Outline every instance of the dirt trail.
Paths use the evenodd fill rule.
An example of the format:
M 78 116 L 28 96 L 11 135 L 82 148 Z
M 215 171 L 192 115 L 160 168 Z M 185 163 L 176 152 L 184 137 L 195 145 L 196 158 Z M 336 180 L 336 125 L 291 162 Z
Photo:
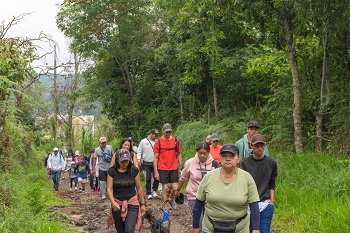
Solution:
M 67 219 L 69 223 L 77 232 L 102 233 L 116 232 L 114 225 L 107 229 L 106 226 L 107 215 L 109 211 L 110 203 L 108 199 L 102 200 L 99 194 L 95 195 L 88 186 L 85 192 L 69 191 L 69 184 L 68 179 L 61 179 L 59 190 L 56 192 L 61 199 L 73 202 L 69 207 L 54 207 L 53 210 L 58 210 L 64 214 L 59 217 Z M 175 233 L 184 233 L 191 232 L 192 226 L 192 217 L 187 205 L 178 205 L 178 209 L 173 211 L 169 210 L 170 219 L 171 223 L 170 232 Z M 147 233 L 151 232 L 151 227 L 147 220 L 144 220 L 141 233 Z M 160 198 L 154 198 L 156 199 L 146 200 L 147 203 L 155 204 L 160 206 L 161 202 Z M 51 178 L 49 182 L 52 182 Z

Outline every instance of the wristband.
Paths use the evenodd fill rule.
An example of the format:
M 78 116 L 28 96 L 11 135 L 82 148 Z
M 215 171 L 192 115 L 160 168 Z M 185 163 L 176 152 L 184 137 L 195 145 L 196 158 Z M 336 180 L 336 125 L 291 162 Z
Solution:
M 181 164 L 179 164 L 179 169 L 182 170 L 183 170 L 183 165 Z
M 140 206 L 145 205 L 145 203 L 140 203 Z

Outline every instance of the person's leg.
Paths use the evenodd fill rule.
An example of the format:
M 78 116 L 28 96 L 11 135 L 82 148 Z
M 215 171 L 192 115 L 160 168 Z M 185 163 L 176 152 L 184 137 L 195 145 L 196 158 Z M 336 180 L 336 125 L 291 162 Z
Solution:
M 79 191 L 82 191 L 82 178 L 80 177 L 78 177 L 78 187 Z
M 139 207 L 137 206 L 129 205 L 128 208 L 128 213 L 125 220 L 125 233 L 134 233 L 136 222 L 137 222 L 138 214 Z
M 146 195 L 150 195 L 152 194 L 151 189 L 151 169 L 149 165 L 144 163 L 143 168 L 146 174 L 145 179 L 146 185 L 145 183 L 146 189 Z
M 103 199 L 106 198 L 106 194 L 107 178 L 107 171 L 105 171 L 99 170 L 100 187 L 101 193 Z
M 93 177 L 90 173 L 89 179 L 90 183 L 90 187 L 93 192 L 94 190 L 94 175 Z
M 77 177 L 74 178 L 75 190 L 77 190 L 77 186 L 78 182 Z
M 269 204 L 261 213 L 260 211 L 260 233 L 270 233 L 270 228 L 273 215 L 274 211 L 274 206 Z
M 151 183 L 153 179 L 153 181 L 152 190 L 156 192 L 157 192 L 157 191 L 159 184 L 159 180 L 154 179 L 154 167 L 152 165 L 151 167 L 151 179 L 152 177 L 151 181 Z
M 125 223 L 126 222 L 122 221 L 121 215 L 121 211 L 116 211 L 112 210 L 112 213 L 114 221 L 115 224 L 114 224 L 117 231 L 117 233 L 125 233 Z
M 56 172 L 55 171 L 51 171 L 51 177 L 53 181 L 54 185 L 54 189 L 56 189 Z
M 82 179 L 82 191 L 85 191 L 85 187 L 86 185 L 87 179 Z
M 60 183 L 61 171 L 57 171 L 56 180 L 56 184 L 58 190 Z

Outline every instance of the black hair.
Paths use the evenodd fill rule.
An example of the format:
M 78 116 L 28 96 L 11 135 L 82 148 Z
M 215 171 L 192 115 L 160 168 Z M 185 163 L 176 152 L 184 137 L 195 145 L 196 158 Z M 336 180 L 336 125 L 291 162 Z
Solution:
M 122 149 L 122 145 L 127 141 L 129 141 L 130 145 L 129 152 L 131 152 L 129 153 L 134 152 L 132 146 L 131 142 L 129 138 L 123 138 L 118 149 Z
M 87 161 L 87 157 L 83 155 L 82 158 L 83 159 L 86 161 Z
M 210 149 L 210 145 L 205 141 L 201 142 L 197 145 L 196 149 L 197 153 L 200 149 L 204 149 L 208 151 L 209 153 Z

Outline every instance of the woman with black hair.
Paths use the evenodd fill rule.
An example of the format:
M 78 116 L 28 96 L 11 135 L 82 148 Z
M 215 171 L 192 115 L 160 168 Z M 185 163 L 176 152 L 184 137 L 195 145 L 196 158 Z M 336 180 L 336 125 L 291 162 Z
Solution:
M 143 189 L 141 185 L 139 171 L 131 162 L 130 152 L 126 149 L 118 149 L 115 155 L 117 161 L 114 166 L 110 167 L 108 171 L 107 184 L 107 193 L 108 197 L 111 202 L 111 213 L 106 225 L 111 226 L 114 222 L 117 233 L 133 233 L 136 226 L 140 230 L 142 224 L 142 220 L 141 216 L 145 214 L 146 210 Z
M 137 158 L 137 152 L 135 152 L 131 146 L 131 143 L 129 138 L 123 138 L 118 149 L 127 149 L 129 152 L 130 153 L 131 161 L 135 167 L 139 168 L 139 166 Z M 115 164 L 116 158 L 115 154 L 114 152 L 110 166 L 113 166 Z

